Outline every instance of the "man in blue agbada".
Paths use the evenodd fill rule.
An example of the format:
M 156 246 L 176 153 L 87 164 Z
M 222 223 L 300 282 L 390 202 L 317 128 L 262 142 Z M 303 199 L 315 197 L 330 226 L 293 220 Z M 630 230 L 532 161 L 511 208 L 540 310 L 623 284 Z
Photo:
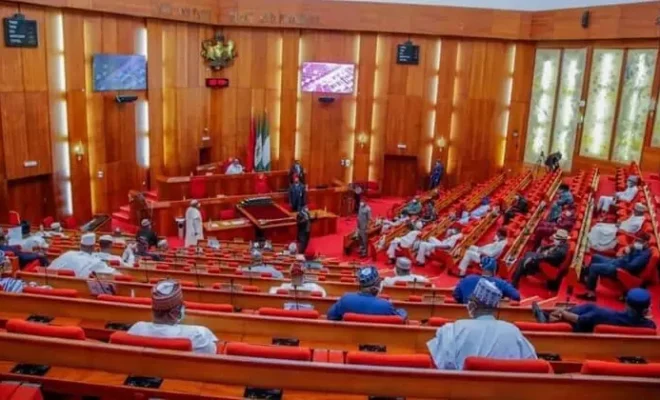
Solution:
M 566 183 L 561 183 L 558 189 L 558 193 L 556 201 L 552 204 L 547 220 L 551 222 L 556 222 L 559 218 L 564 207 L 574 204 L 574 199 L 572 193 L 570 192 L 570 188 Z
M 396 309 L 389 301 L 376 297 L 380 291 L 381 279 L 377 269 L 372 266 L 368 266 L 359 270 L 358 277 L 360 291 L 356 293 L 348 293 L 342 296 L 329 310 L 327 314 L 327 319 L 337 321 L 343 319 L 344 314 L 349 313 L 372 315 L 398 315 L 405 319 L 407 318 L 407 312 L 402 309 Z
M 462 370 L 466 358 L 471 356 L 486 357 L 500 359 L 537 359 L 536 353 L 532 344 L 525 338 L 517 327 L 509 322 L 497 320 L 495 316 L 503 293 L 491 282 L 482 278 L 477 284 L 466 307 L 471 319 L 462 319 L 455 322 L 446 324 L 437 330 L 435 338 L 426 343 L 437 369 Z
M 479 281 L 483 279 L 492 283 L 502 292 L 503 296 L 512 300 L 519 301 L 520 299 L 520 293 L 508 282 L 498 277 L 494 276 L 497 268 L 497 261 L 491 257 L 484 257 L 481 262 L 483 276 L 472 274 L 460 280 L 456 286 L 453 295 L 454 299 L 459 303 L 464 304 L 468 303 Z
M 434 189 L 439 186 L 443 176 L 444 172 L 444 167 L 440 160 L 436 161 L 432 170 L 430 177 L 429 189 Z
M 574 331 L 585 333 L 593 332 L 595 327 L 602 324 L 629 327 L 648 328 L 655 329 L 656 325 L 651 319 L 647 318 L 648 311 L 650 307 L 651 301 L 650 293 L 646 289 L 636 288 L 631 290 L 627 293 L 626 300 L 626 306 L 624 311 L 617 311 L 589 303 L 566 309 L 556 309 L 548 314 L 544 312 L 534 303 L 533 307 L 535 318 L 540 322 L 567 322 L 572 325 Z

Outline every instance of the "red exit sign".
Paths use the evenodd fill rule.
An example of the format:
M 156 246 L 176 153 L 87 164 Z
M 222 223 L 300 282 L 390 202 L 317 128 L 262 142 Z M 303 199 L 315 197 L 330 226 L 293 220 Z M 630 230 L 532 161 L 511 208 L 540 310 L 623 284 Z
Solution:
M 229 86 L 229 79 L 225 78 L 206 78 L 206 87 L 213 88 L 224 88 Z

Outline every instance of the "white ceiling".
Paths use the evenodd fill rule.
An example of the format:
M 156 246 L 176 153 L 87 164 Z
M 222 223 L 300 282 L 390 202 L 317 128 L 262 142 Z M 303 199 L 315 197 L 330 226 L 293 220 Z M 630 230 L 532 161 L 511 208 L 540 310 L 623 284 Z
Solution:
M 654 0 L 336 0 L 339 1 L 360 1 L 386 3 L 414 4 L 468 7 L 529 11 L 535 11 L 559 9 L 572 8 L 581 8 L 605 5 L 617 4 L 650 2 Z

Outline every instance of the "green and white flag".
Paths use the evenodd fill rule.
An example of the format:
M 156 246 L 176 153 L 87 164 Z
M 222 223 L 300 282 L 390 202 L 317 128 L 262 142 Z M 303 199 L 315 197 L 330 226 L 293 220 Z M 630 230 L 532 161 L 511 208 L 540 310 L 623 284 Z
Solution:
M 271 155 L 270 134 L 269 129 L 268 118 L 267 113 L 264 113 L 263 131 L 262 138 L 262 167 L 263 167 L 262 171 L 270 171 L 271 167 Z

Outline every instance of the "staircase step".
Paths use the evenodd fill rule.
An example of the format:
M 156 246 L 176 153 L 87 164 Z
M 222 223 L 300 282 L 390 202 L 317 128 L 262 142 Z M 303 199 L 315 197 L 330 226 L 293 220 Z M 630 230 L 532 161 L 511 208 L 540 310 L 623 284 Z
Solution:
M 113 218 L 123 222 L 128 223 L 130 222 L 130 217 L 129 213 L 123 212 L 124 211 L 121 211 L 112 213 Z
M 156 191 L 149 191 L 145 193 L 146 197 L 145 195 L 146 198 L 151 200 L 156 201 L 158 200 L 158 195 Z
M 123 205 L 125 206 L 121 206 L 120 209 L 121 212 L 126 212 L 124 213 L 130 214 L 131 210 L 130 209 L 130 205 Z

